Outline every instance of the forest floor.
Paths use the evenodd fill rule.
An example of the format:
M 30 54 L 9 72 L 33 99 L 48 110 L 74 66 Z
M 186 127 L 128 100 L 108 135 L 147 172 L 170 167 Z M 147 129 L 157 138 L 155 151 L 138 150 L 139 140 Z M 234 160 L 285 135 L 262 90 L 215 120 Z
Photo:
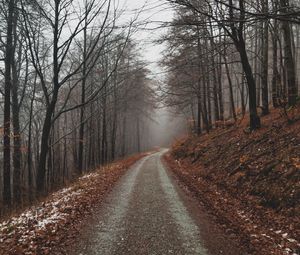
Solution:
M 192 193 L 202 203 L 216 216 L 218 224 L 224 228 L 231 235 L 237 237 L 250 253 L 263 255 L 270 254 L 300 254 L 300 124 L 299 120 L 289 124 L 280 109 L 272 110 L 270 114 L 262 118 L 262 128 L 254 132 L 247 131 L 247 118 L 230 127 L 217 128 L 208 134 L 204 134 L 198 137 L 192 136 L 183 138 L 175 143 L 169 153 L 164 157 L 169 167 L 177 177 Z M 300 108 L 292 110 L 289 115 L 300 116 Z
M 0 223 L 0 255 L 47 254 L 54 254 L 54 249 L 63 255 L 68 246 L 73 245 L 73 241 L 80 231 L 87 217 L 93 213 L 93 209 L 105 198 L 115 184 L 136 161 L 149 154 L 145 153 L 127 158 L 100 168 L 96 171 L 85 175 L 80 178 L 68 187 L 54 193 L 38 204 L 33 206 L 22 213 Z

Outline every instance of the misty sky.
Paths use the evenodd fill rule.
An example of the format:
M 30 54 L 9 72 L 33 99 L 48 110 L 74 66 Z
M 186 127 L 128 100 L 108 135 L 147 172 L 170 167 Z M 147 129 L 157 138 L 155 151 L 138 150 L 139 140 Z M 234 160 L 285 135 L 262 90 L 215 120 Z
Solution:
M 172 8 L 168 5 L 166 1 L 162 0 L 119 0 L 119 8 L 124 9 L 124 13 L 120 21 L 125 23 L 132 19 L 139 13 L 138 19 L 136 23 L 141 25 L 137 32 L 134 34 L 133 38 L 140 43 L 141 51 L 143 59 L 150 63 L 148 67 L 154 73 L 158 73 L 162 71 L 157 64 L 161 57 L 161 51 L 164 50 L 164 45 L 158 45 L 153 42 L 153 40 L 157 39 L 163 34 L 167 32 L 167 28 L 158 28 L 161 24 L 161 22 L 168 22 L 172 20 L 173 14 Z M 146 21 L 149 24 L 143 25 Z

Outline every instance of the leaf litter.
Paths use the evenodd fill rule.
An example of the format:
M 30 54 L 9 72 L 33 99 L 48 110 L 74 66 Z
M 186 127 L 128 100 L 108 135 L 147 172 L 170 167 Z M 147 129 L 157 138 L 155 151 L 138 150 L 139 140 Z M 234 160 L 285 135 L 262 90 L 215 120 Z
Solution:
M 126 171 L 137 161 L 148 154 L 146 153 L 129 157 L 125 159 L 100 168 L 94 172 L 84 175 L 68 187 L 62 189 L 52 194 L 42 202 L 40 202 L 18 215 L 10 218 L 0 223 L 0 255 L 19 255 L 66 254 L 68 248 L 72 243 L 79 232 L 81 224 L 83 224 L 85 219 L 102 200 L 105 195 L 111 190 L 113 186 Z
M 247 247 L 251 254 L 272 254 L 281 255 L 285 254 L 300 255 L 300 133 L 300 120 L 289 125 L 277 109 L 267 116 L 262 118 L 262 129 L 251 133 L 245 131 L 248 124 L 244 121 L 234 126 L 214 129 L 210 134 L 204 134 L 199 137 L 193 136 L 182 138 L 175 143 L 170 153 L 165 156 L 166 161 L 171 169 L 177 176 L 213 214 L 217 216 L 217 221 L 235 235 L 242 245 Z

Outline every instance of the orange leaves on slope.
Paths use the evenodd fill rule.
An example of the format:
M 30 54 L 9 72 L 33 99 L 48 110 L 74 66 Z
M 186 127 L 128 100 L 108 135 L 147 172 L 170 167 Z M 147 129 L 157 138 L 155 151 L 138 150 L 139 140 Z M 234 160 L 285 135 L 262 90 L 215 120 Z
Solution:
M 300 158 L 299 157 L 298 157 L 291 158 L 291 161 L 294 166 L 299 170 L 300 170 Z
M 240 157 L 240 163 L 242 164 L 246 163 L 249 159 L 249 156 L 248 155 L 244 155 Z

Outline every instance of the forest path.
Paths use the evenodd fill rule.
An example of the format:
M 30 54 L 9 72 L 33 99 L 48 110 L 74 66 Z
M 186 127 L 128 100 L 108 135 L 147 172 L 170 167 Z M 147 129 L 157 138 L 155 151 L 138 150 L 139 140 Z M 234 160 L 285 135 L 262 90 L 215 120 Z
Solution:
M 199 208 L 199 204 L 182 190 L 166 170 L 161 160 L 164 150 L 146 157 L 135 164 L 119 182 L 98 209 L 82 231 L 82 235 L 78 239 L 77 245 L 69 254 L 93 255 L 97 254 L 101 255 L 138 254 L 144 255 L 165 254 L 187 255 L 192 254 L 202 255 L 217 254 L 246 254 L 239 251 L 233 243 L 213 225 Z

